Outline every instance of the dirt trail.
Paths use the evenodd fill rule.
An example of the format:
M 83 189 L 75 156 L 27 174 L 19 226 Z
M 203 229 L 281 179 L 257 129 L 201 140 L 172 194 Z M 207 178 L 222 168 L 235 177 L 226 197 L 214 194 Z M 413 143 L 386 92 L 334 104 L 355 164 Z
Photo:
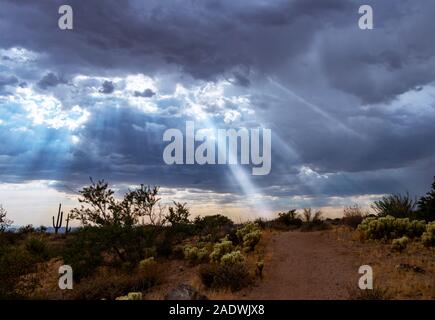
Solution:
M 337 241 L 333 234 L 326 232 L 285 232 L 273 234 L 266 248 L 267 255 L 265 261 L 264 275 L 263 280 L 259 282 L 257 287 L 250 290 L 241 291 L 242 299 L 345 299 L 349 297 L 348 289 L 351 285 L 356 286 L 359 277 L 358 268 L 362 264 L 360 256 L 341 241 Z

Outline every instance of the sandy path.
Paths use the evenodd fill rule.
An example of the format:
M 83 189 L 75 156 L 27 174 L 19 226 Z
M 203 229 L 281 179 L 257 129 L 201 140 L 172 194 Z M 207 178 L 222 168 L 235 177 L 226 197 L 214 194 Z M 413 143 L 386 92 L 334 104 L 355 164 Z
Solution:
M 258 282 L 258 287 L 241 292 L 243 299 L 345 299 L 349 297 L 348 289 L 351 285 L 356 287 L 359 276 L 358 269 L 361 264 L 361 257 L 342 242 L 335 239 L 334 235 L 328 232 L 294 232 L 286 232 L 274 234 L 267 245 L 266 252 L 269 253 L 265 260 L 264 275 L 263 280 Z

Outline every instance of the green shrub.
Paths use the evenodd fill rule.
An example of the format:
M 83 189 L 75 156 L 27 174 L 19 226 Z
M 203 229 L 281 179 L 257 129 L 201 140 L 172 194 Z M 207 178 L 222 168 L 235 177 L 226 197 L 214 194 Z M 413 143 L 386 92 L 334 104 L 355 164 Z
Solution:
M 375 287 L 372 289 L 362 290 L 358 288 L 348 288 L 349 298 L 351 300 L 389 300 L 393 298 L 391 292 L 387 289 Z
M 288 227 L 292 226 L 296 227 L 300 227 L 302 225 L 302 221 L 299 217 L 295 210 L 290 210 L 286 212 L 282 212 L 278 213 L 278 217 L 276 220 L 277 222 L 282 224 Z
M 233 251 L 234 247 L 231 241 L 227 240 L 227 238 L 225 238 L 221 240 L 221 242 L 214 245 L 212 253 L 210 255 L 210 260 L 214 262 L 219 262 L 222 256 Z
M 199 274 L 202 282 L 206 287 L 211 288 L 228 288 L 234 291 L 240 290 L 242 288 L 248 285 L 251 281 L 249 273 L 245 264 L 235 263 L 237 264 L 225 263 L 224 265 L 218 264 L 210 264 L 201 266 L 199 270 Z
M 65 249 L 62 255 L 65 262 L 73 267 L 75 280 L 78 281 L 83 277 L 87 277 L 91 275 L 97 267 L 103 264 L 103 262 L 112 266 L 121 266 L 126 269 L 134 269 L 142 259 L 150 254 L 150 249 L 154 240 L 153 237 L 155 234 L 154 229 L 143 227 L 131 227 L 116 225 L 102 227 L 85 227 L 73 233 L 68 237 Z
M 267 224 L 267 221 L 265 219 L 261 218 L 256 218 L 258 219 L 255 219 L 254 223 L 258 225 L 261 230 L 262 228 L 262 230 L 266 228 Z
M 392 250 L 401 252 L 402 251 L 406 248 L 409 242 L 409 238 L 407 236 L 403 236 L 403 237 L 395 239 L 392 242 Z
M 256 245 L 257 245 L 260 240 L 261 236 L 261 230 L 258 224 L 254 223 L 248 223 L 243 226 L 243 227 L 238 229 L 236 232 L 237 237 L 242 241 L 243 247 L 245 251 L 250 251 L 254 250 Z
M 234 291 L 239 290 L 249 284 L 250 279 L 245 257 L 243 255 L 240 251 L 233 251 L 223 255 L 218 262 L 202 266 L 199 270 L 199 274 L 202 282 L 206 287 L 213 288 L 229 288 Z
M 378 216 L 383 217 L 390 216 L 398 218 L 412 218 L 415 214 L 414 209 L 416 204 L 414 200 L 407 194 L 403 195 L 399 194 L 392 194 L 383 197 L 383 198 L 373 203 L 372 208 L 377 214 Z
M 238 239 L 243 239 L 243 237 L 247 234 L 255 231 L 260 230 L 260 228 L 257 224 L 250 222 L 244 225 L 236 231 L 236 235 L 240 238 Z
M 97 267 L 103 264 L 103 254 L 107 248 L 106 244 L 101 240 L 98 228 L 86 227 L 76 232 L 69 237 L 65 247 L 65 251 L 63 253 L 63 259 L 66 264 L 71 265 L 74 271 L 73 275 L 75 281 L 79 281 L 85 277 L 91 276 Z
M 46 241 L 43 237 L 31 236 L 27 238 L 25 242 L 25 246 L 26 250 L 38 260 L 43 261 L 47 260 L 50 256 L 49 250 L 48 250 Z
M 150 269 L 151 268 L 155 267 L 157 263 L 156 262 L 154 258 L 155 257 L 149 257 L 139 262 L 139 270 L 144 271 L 146 271 Z
M 302 213 L 303 221 L 302 225 L 300 230 L 305 232 L 308 231 L 313 231 L 324 230 L 330 227 L 330 225 L 326 223 L 322 217 L 323 214 L 321 210 L 314 211 L 310 208 L 304 208 Z
M 361 209 L 358 205 L 353 205 L 355 206 L 350 206 L 345 208 L 343 212 L 343 214 L 342 223 L 349 226 L 355 230 L 358 226 L 364 219 L 368 214 Z
M 421 238 L 422 242 L 425 246 L 435 246 L 435 221 L 431 221 L 433 222 L 428 223 L 426 227 L 426 231 L 423 233 Z
M 322 211 L 318 210 L 314 212 L 313 211 L 311 208 L 304 208 L 303 211 L 302 215 L 305 223 L 320 223 L 322 220 L 322 215 L 323 215 Z
M 28 225 L 20 227 L 18 230 L 18 233 L 24 235 L 31 233 L 34 233 L 35 231 L 34 227 L 32 226 L 34 225 L 29 224 Z
M 243 237 L 243 247 L 245 251 L 253 251 L 260 240 L 261 238 L 261 232 L 260 230 L 256 230 L 247 234 Z
M 217 264 L 212 263 L 212 264 L 201 265 L 199 269 L 199 276 L 201 280 L 205 287 L 210 288 L 211 288 L 216 285 L 215 284 L 215 279 L 217 276 L 219 272 L 220 266 Z
M 3 207 L 0 203 L 0 233 L 1 233 L 5 231 L 10 227 L 13 222 L 13 221 L 7 218 L 7 210 L 3 208 Z
M 162 228 L 161 232 L 158 233 L 153 239 L 154 247 L 155 245 L 157 255 L 167 257 L 171 255 L 176 245 L 181 242 L 187 238 L 195 235 L 195 226 L 192 224 L 185 224 L 179 223 L 171 226 L 167 226 Z
M 256 264 L 256 275 L 257 275 L 261 278 L 263 274 L 264 265 L 264 261 L 262 259 L 261 261 L 257 261 Z
M 143 256 L 145 259 L 148 258 L 155 257 L 157 254 L 155 247 L 150 247 L 148 248 L 144 248 L 143 252 Z
M 246 260 L 244 256 L 242 255 L 240 251 L 233 251 L 222 256 L 220 260 L 220 262 L 221 266 L 225 267 L 234 266 L 244 267 L 246 264 Z
M 174 207 L 169 207 L 169 211 L 168 215 L 165 216 L 165 220 L 171 224 L 173 226 L 179 224 L 188 224 L 189 222 L 189 214 L 190 216 L 189 210 L 186 205 L 188 204 L 184 203 L 181 203 L 173 201 Z
M 161 277 L 161 270 L 158 268 L 149 268 L 146 272 L 140 271 L 132 273 L 122 273 L 115 270 L 110 270 L 98 272 L 94 276 L 84 279 L 79 283 L 74 285 L 74 289 L 67 293 L 69 298 L 76 300 L 94 300 L 107 299 L 112 300 L 132 292 L 144 292 L 159 282 Z
M 140 292 L 131 292 L 127 294 L 128 295 L 118 297 L 114 300 L 142 300 L 142 293 Z
M 358 227 L 358 229 L 361 233 L 364 238 L 371 239 L 393 239 L 398 238 L 404 236 L 411 238 L 420 237 L 425 230 L 426 226 L 425 221 L 410 220 L 407 218 L 395 218 L 391 216 L 376 218 L 378 217 L 371 217 L 364 219 L 362 223 Z
M 4 232 L 0 232 L 0 251 L 2 247 L 10 247 L 16 245 L 21 240 L 22 236 L 20 234 L 13 232 L 8 231 Z
M 38 285 L 38 279 L 31 278 L 24 283 L 19 279 L 23 276 L 36 271 L 36 263 L 35 259 L 28 251 L 21 247 L 15 246 L 13 247 L 2 247 L 0 250 L 0 299 L 13 299 L 26 297 L 26 295 L 34 290 Z
M 420 198 L 417 204 L 418 206 L 418 211 L 417 213 L 419 218 L 428 221 L 435 221 L 435 176 L 433 181 L 431 190 L 430 191 L 426 193 L 426 195 Z
M 174 258 L 179 259 L 184 259 L 184 246 L 182 245 L 175 245 L 172 249 L 172 254 Z
M 183 248 L 184 258 L 187 260 L 192 263 L 200 263 L 206 261 L 208 256 L 208 252 L 206 248 L 199 248 L 194 246 L 188 245 L 187 245 Z
M 209 240 L 214 242 L 221 238 L 232 231 L 234 227 L 233 222 L 225 216 L 219 214 L 217 215 L 206 216 L 200 217 L 196 217 L 194 220 L 194 224 L 196 231 L 196 233 L 200 235 L 207 236 Z

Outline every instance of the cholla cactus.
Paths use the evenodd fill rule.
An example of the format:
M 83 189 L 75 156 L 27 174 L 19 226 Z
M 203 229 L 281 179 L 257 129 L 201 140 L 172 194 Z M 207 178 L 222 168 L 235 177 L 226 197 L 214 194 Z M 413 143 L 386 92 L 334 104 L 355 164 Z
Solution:
M 261 236 L 261 232 L 260 230 L 256 230 L 247 234 L 243 237 L 243 246 L 245 251 L 248 252 L 254 250 L 256 245 L 257 245 L 260 240 Z
M 248 223 L 241 228 L 237 230 L 236 234 L 239 239 L 243 242 L 243 247 L 246 252 L 254 250 L 261 237 L 261 230 L 260 226 L 256 223 Z
M 208 252 L 206 248 L 200 248 L 189 245 L 186 245 L 183 249 L 183 251 L 185 259 L 193 263 L 199 263 L 205 261 L 208 255 Z
M 236 232 L 237 237 L 242 240 L 243 240 L 243 238 L 246 234 L 259 230 L 261 230 L 260 226 L 256 223 L 250 223 L 252 222 L 245 224 L 243 227 L 239 228 Z
M 227 240 L 227 238 L 225 238 L 221 240 L 221 242 L 214 245 L 212 253 L 210 255 L 210 260 L 214 262 L 218 262 L 220 261 L 222 256 L 233 251 L 234 247 L 231 241 Z
M 362 233 L 363 237 L 370 239 L 394 239 L 402 236 L 406 236 L 410 238 L 418 237 L 422 235 L 426 228 L 426 224 L 425 221 L 410 220 L 407 218 L 395 218 L 391 216 L 375 218 L 372 217 L 364 219 L 362 223 L 358 226 L 358 230 Z
M 257 261 L 256 264 L 256 274 L 261 278 L 262 278 L 264 266 L 264 262 L 262 259 L 261 261 Z
M 421 238 L 422 242 L 425 246 L 435 246 L 435 221 L 431 221 L 433 222 L 428 223 L 426 227 L 426 231 L 423 234 Z
M 403 236 L 403 237 L 396 239 L 395 238 L 392 242 L 392 248 L 394 251 L 398 251 L 400 252 L 404 250 L 407 246 L 409 242 L 409 238 L 407 236 Z
M 246 264 L 246 260 L 242 253 L 239 251 L 233 251 L 222 256 L 220 260 L 220 262 L 221 266 L 225 267 L 230 266 L 239 266 L 244 267 Z
M 114 300 L 142 300 L 142 293 L 140 292 L 131 292 L 127 294 L 128 295 L 118 297 Z
M 151 267 L 155 266 L 156 262 L 153 256 L 143 260 L 139 262 L 139 269 L 142 270 L 146 270 L 150 268 Z

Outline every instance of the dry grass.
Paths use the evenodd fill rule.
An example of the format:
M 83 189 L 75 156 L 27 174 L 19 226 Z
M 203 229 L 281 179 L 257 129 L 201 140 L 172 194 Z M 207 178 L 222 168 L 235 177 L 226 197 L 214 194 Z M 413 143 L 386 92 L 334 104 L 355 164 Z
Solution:
M 333 232 L 338 241 L 342 241 L 348 245 L 349 249 L 358 252 L 365 264 L 372 266 L 374 277 L 374 287 L 385 292 L 389 299 L 421 299 L 428 300 L 435 299 L 435 248 L 427 248 L 417 241 L 411 242 L 403 252 L 392 252 L 390 243 L 384 243 L 380 241 L 361 241 L 357 231 L 352 232 L 345 228 L 336 228 Z M 423 273 L 417 272 L 411 269 L 406 271 L 399 267 L 401 264 L 413 266 L 420 268 L 425 271 Z
M 47 300 L 59 300 L 64 299 L 65 291 L 59 289 L 58 284 L 58 273 L 59 267 L 63 264 L 62 260 L 58 259 L 51 259 L 50 261 L 38 264 L 36 273 L 31 275 L 39 280 L 39 285 L 29 296 L 30 299 Z

